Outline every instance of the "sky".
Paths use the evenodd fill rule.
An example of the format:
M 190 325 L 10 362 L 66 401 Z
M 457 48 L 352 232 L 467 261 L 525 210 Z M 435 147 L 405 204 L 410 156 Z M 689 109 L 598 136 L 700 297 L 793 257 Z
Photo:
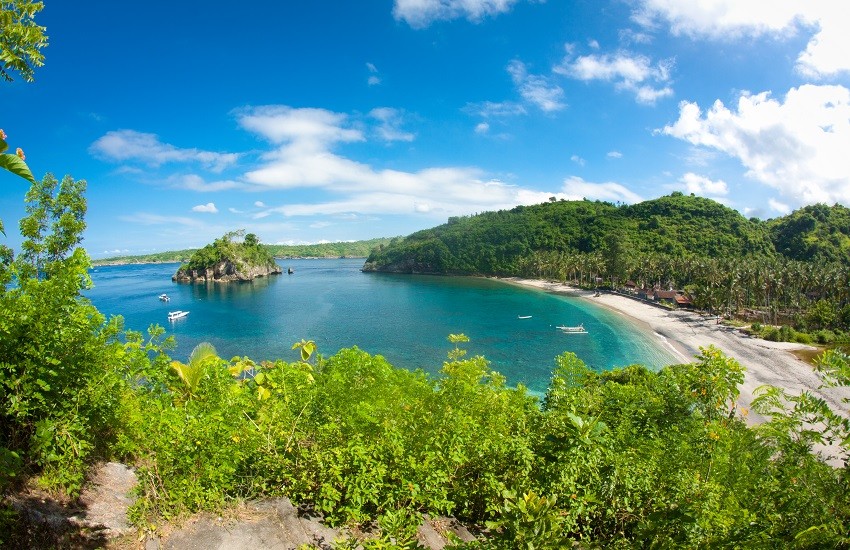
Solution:
M 88 211 L 84 245 L 93 258 L 200 247 L 229 231 L 246 230 L 268 244 L 302 244 L 400 236 L 447 222 L 447 218 L 560 199 L 587 199 L 631 204 L 679 191 L 712 198 L 752 218 L 771 219 L 812 203 L 850 204 L 850 17 L 844 0 L 459 0 L 277 1 L 47 0 L 35 22 L 45 27 L 50 40 L 34 82 L 0 83 L 0 125 L 12 150 L 21 146 L 37 179 L 47 173 L 87 180 Z M 24 214 L 25 180 L 0 173 L 0 213 L 9 247 L 20 246 L 17 223 Z

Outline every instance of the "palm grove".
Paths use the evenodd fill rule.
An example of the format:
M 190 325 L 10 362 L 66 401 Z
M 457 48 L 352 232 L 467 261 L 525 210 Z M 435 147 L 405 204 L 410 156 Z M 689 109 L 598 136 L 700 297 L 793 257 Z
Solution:
M 737 212 L 708 199 L 677 193 L 633 205 L 617 205 L 596 201 L 559 201 L 449 220 L 447 224 L 414 234 L 375 251 L 366 263 L 371 269 L 459 274 L 522 276 L 567 281 L 581 286 L 621 288 L 629 281 L 640 287 L 684 290 L 699 309 L 756 322 L 754 329 L 769 338 L 796 339 L 806 343 L 841 341 L 850 327 L 850 209 L 840 205 L 809 205 L 787 216 L 766 222 L 745 218 Z
M 29 484 L 73 496 L 79 494 L 92 463 L 119 459 L 136 466 L 140 481 L 139 498 L 130 513 L 141 532 L 198 510 L 216 510 L 243 499 L 284 495 L 323 512 L 329 522 L 349 526 L 378 525 L 375 537 L 359 542 L 364 548 L 416 548 L 414 530 L 423 515 L 448 514 L 488 529 L 470 548 L 560 548 L 571 541 L 586 546 L 635 547 L 759 546 L 850 547 L 849 469 L 828 466 L 810 448 L 826 439 L 838 441 L 845 458 L 850 446 L 847 418 L 807 395 L 793 396 L 766 389 L 754 406 L 771 421 L 750 429 L 735 405 L 743 368 L 714 348 L 704 349 L 694 363 L 651 372 L 640 365 L 596 374 L 569 352 L 555 358 L 550 387 L 542 401 L 506 384 L 483 357 L 466 357 L 463 334 L 454 335 L 439 377 L 403 370 L 353 347 L 323 358 L 309 340 L 294 344 L 295 359 L 256 363 L 247 357 L 219 358 L 210 345 L 199 346 L 184 363 L 167 356 L 173 343 L 154 325 L 146 335 L 124 329 L 120 316 L 106 320 L 80 293 L 89 286 L 89 257 L 79 245 L 85 225 L 84 181 L 47 175 L 36 181 L 19 155 L 8 154 L 3 139 L 4 186 L 29 181 L 25 216 L 18 225 L 24 242 L 17 255 L 4 246 L 0 270 L 0 492 L 5 496 Z M 458 261 L 452 271 L 548 274 L 550 268 L 595 277 L 605 266 L 565 262 L 571 253 L 590 255 L 607 240 L 610 265 L 628 265 L 628 255 L 611 254 L 615 242 L 604 233 L 558 231 L 543 224 L 522 243 L 500 235 L 505 226 L 469 241 L 477 250 L 411 236 L 406 243 L 432 255 L 414 262 Z M 24 546 L 32 542 L 20 516 L 4 499 L 0 512 L 0 544 Z M 850 385 L 850 364 L 844 354 L 831 350 L 817 362 L 827 384 Z M 663 231 L 668 218 L 660 213 L 640 241 L 621 240 L 635 250 L 656 250 L 655 238 L 688 247 L 697 245 Z M 664 279 L 685 272 L 659 259 L 647 277 Z M 756 233 L 745 244 L 723 241 L 718 245 L 769 251 L 768 240 Z M 25 13 L 31 2 L 1 3 L 0 16 Z M 775 291 L 770 303 L 794 305 Z M 579 202 L 577 208 L 610 208 L 601 204 Z M 357 541 L 337 541 L 338 548 L 353 548 Z M 613 219 L 610 227 L 626 231 L 629 226 Z M 574 253 L 559 243 L 576 243 Z M 817 299 L 841 300 L 824 294 Z

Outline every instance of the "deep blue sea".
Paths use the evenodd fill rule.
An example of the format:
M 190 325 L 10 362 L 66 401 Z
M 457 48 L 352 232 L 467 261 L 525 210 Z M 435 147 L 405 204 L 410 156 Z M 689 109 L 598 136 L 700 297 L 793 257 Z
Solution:
M 639 362 L 654 368 L 678 362 L 656 335 L 628 322 L 626 318 L 583 299 L 558 295 L 490 279 L 368 273 L 361 272 L 363 259 L 278 260 L 283 269 L 292 268 L 294 273 L 242 283 L 196 285 L 172 283 L 171 278 L 179 264 L 163 264 L 96 267 L 91 272 L 94 288 L 85 293 L 97 308 L 106 315 L 123 315 L 126 328 L 145 332 L 151 324 L 159 324 L 176 337 L 177 347 L 170 355 L 184 361 L 196 344 L 206 340 L 215 346 L 220 357 L 248 356 L 255 360 L 297 359 L 290 346 L 301 339 L 315 340 L 321 355 L 330 356 L 341 348 L 356 346 L 370 353 L 382 355 L 395 366 L 437 373 L 453 345 L 446 340 L 450 333 L 465 333 L 471 340 L 465 347 L 471 355 L 482 355 L 513 384 L 522 383 L 535 392 L 545 392 L 557 354 L 571 350 L 597 371 Z M 589 334 L 565 334 L 555 326 L 583 324 Z M 189 316 L 168 322 L 168 311 L 189 310 Z M 166 304 L 157 297 L 166 292 L 172 299 Z

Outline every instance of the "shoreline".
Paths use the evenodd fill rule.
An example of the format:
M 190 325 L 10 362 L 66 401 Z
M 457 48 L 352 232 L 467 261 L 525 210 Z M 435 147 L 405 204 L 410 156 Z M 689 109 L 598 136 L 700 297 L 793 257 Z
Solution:
M 699 348 L 712 345 L 721 350 L 727 356 L 735 359 L 746 369 L 744 381 L 739 387 L 740 393 L 738 404 L 747 410 L 746 420 L 751 426 L 766 420 L 750 410 L 755 390 L 762 385 L 769 385 L 781 388 L 794 395 L 806 391 L 822 399 L 835 411 L 846 415 L 846 407 L 841 400 L 850 396 L 850 388 L 821 388 L 821 379 L 811 366 L 793 354 L 792 350 L 819 348 L 796 343 L 767 341 L 749 336 L 734 328 L 716 323 L 716 317 L 685 310 L 667 310 L 625 296 L 603 292 L 597 297 L 594 292 L 577 289 L 566 284 L 541 280 L 513 277 L 499 279 L 505 282 L 536 288 L 548 292 L 584 299 L 629 318 L 633 322 L 644 326 L 659 337 L 682 358 L 683 363 L 691 363 L 700 352 Z

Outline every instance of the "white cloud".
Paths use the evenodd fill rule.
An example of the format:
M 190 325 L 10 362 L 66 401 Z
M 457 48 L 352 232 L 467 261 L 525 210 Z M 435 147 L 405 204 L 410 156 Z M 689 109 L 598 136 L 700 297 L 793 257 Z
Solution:
M 378 71 L 375 65 L 371 63 L 366 63 L 367 70 L 369 71 L 370 75 L 367 80 L 367 85 L 372 86 L 377 85 L 381 83 L 381 79 L 378 75 L 377 77 Z
M 697 146 L 716 150 L 739 160 L 746 169 L 749 178 L 780 191 L 784 197 L 796 205 L 809 204 L 817 202 L 850 204 L 850 162 L 846 159 L 850 146 L 850 90 L 841 86 L 804 85 L 790 90 L 782 101 L 771 98 L 768 92 L 755 95 L 741 94 L 734 112 L 718 100 L 704 115 L 696 103 L 684 102 L 680 104 L 679 120 L 661 130 L 666 134 L 679 138 Z
M 267 206 L 261 201 L 255 201 L 254 204 L 255 207 L 261 208 L 265 208 Z
M 173 186 L 199 192 L 214 192 L 235 189 L 240 189 L 245 187 L 244 183 L 231 180 L 224 180 L 208 182 L 203 178 L 195 174 L 187 174 L 189 175 L 176 176 L 168 179 Z
M 193 162 L 200 163 L 213 172 L 219 172 L 235 163 L 240 155 L 232 153 L 217 153 L 192 148 L 182 149 L 169 144 L 162 143 L 155 134 L 145 133 L 129 130 L 109 131 L 92 144 L 88 150 L 93 154 L 107 160 L 120 162 L 131 161 L 140 161 L 154 166 L 158 166 L 165 163 L 186 163 Z
M 609 158 L 614 158 L 618 159 L 623 157 L 622 153 L 618 151 L 610 151 L 605 155 Z
M 573 58 L 569 53 L 560 65 L 555 67 L 552 71 L 578 80 L 587 81 L 599 80 L 614 83 L 617 88 L 633 93 L 638 102 L 644 104 L 654 104 L 660 99 L 673 96 L 673 89 L 666 85 L 669 80 L 673 62 L 668 60 L 653 64 L 648 57 L 628 52 L 619 52 L 615 54 L 594 54 Z M 646 82 L 656 83 L 656 87 Z
M 565 180 L 563 186 L 563 197 L 569 200 L 580 200 L 584 198 L 591 200 L 600 200 L 612 202 L 637 203 L 643 200 L 640 196 L 631 191 L 624 186 L 614 182 L 594 183 L 588 182 L 577 176 L 572 176 Z
M 559 111 L 567 106 L 562 102 L 564 94 L 563 89 L 552 83 L 544 76 L 528 74 L 525 64 L 518 60 L 514 60 L 509 63 L 507 70 L 511 76 L 513 81 L 524 100 L 536 106 L 546 112 Z
M 377 129 L 379 137 L 383 140 L 388 142 L 397 141 L 404 141 L 409 142 L 415 140 L 415 134 L 403 131 L 400 126 L 403 124 L 403 113 L 397 109 L 387 107 L 375 108 L 368 115 L 381 123 Z
M 721 180 L 715 180 L 696 174 L 692 172 L 688 172 L 680 178 L 680 183 L 685 192 L 692 193 L 696 195 L 712 197 L 720 196 L 728 194 L 728 187 L 725 181 Z
M 231 207 L 229 207 L 228 210 L 230 213 L 237 214 L 244 214 L 245 212 L 241 210 Z
M 524 106 L 515 102 L 495 102 L 487 101 L 481 103 L 467 104 L 463 110 L 468 113 L 480 116 L 485 118 L 496 117 L 505 117 L 523 115 L 527 112 Z
M 570 158 L 571 161 L 581 166 L 585 166 L 585 159 L 579 156 L 574 154 Z
M 163 216 L 163 215 L 140 212 L 135 214 L 119 216 L 119 220 L 141 225 L 152 226 L 163 225 L 171 227 L 176 226 L 180 226 L 194 228 L 204 227 L 204 223 L 198 220 L 192 218 L 179 216 Z
M 781 215 L 786 215 L 790 213 L 792 209 L 788 205 L 778 201 L 771 197 L 768 201 L 768 206 L 773 210 L 777 212 Z
M 407 22 L 412 28 L 425 28 L 435 21 L 463 18 L 473 22 L 478 22 L 486 17 L 508 12 L 517 0 L 395 0 L 393 14 L 396 19 Z
M 210 213 L 217 213 L 218 211 L 214 203 L 210 202 L 206 204 L 194 206 L 192 209 L 193 212 Z
M 486 134 L 489 132 L 490 126 L 489 124 L 485 122 L 481 122 L 475 126 L 475 133 L 480 134 Z
M 323 150 L 326 146 L 340 142 L 356 142 L 365 140 L 361 130 L 345 127 L 348 118 L 345 114 L 335 113 L 324 109 L 310 108 L 302 108 L 298 109 L 286 106 L 265 106 L 245 109 L 237 113 L 240 125 L 244 128 L 257 133 L 275 143 L 297 143 L 299 148 L 306 153 L 317 150 Z
M 732 0 L 702 0 L 698 2 L 683 2 L 676 0 L 642 0 L 633 15 L 633 20 L 646 28 L 654 28 L 661 22 L 666 23 L 673 34 L 727 41 L 744 37 L 757 37 L 765 35 L 777 38 L 790 38 L 801 32 L 812 32 L 811 37 L 804 51 L 797 56 L 797 68 L 802 74 L 812 77 L 827 77 L 850 71 L 850 57 L 846 54 L 850 49 L 850 13 L 845 2 L 834 0 L 817 0 L 806 2 L 795 0 L 774 0 L 768 3 L 764 2 Z

